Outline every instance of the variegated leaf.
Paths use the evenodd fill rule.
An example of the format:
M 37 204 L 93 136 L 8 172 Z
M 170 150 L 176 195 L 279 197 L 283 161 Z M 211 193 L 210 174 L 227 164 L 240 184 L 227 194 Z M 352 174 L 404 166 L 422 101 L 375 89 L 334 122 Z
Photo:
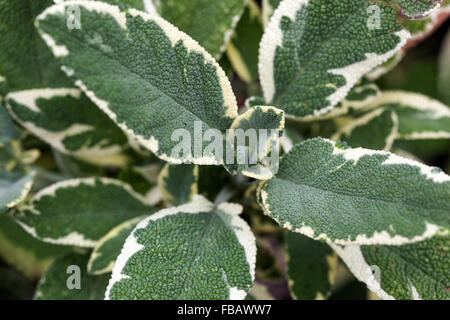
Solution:
M 164 160 L 175 163 L 190 161 L 197 164 L 221 164 L 223 159 L 212 153 L 203 152 L 209 144 L 200 138 L 205 129 L 226 130 L 237 115 L 236 101 L 229 82 L 223 71 L 211 56 L 191 38 L 161 18 L 132 9 L 122 13 L 118 7 L 98 2 L 84 1 L 71 1 L 50 7 L 37 18 L 37 25 L 42 36 L 63 66 L 65 71 L 86 94 L 94 102 L 116 122 L 122 129 Z M 66 23 L 67 18 L 65 9 L 73 4 L 79 7 L 83 27 L 79 30 L 68 30 Z M 180 144 L 190 152 L 180 155 Z M 193 138 L 186 141 L 186 135 Z M 129 58 L 140 56 L 138 60 Z
M 184 205 L 163 210 L 140 222 L 126 241 L 121 253 L 116 262 L 106 293 L 105 299 L 244 299 L 254 280 L 256 253 L 255 239 L 248 225 L 239 216 L 242 210 L 240 204 L 222 203 L 216 207 L 202 196 L 195 196 L 192 202 Z
M 382 95 L 367 107 L 368 110 L 375 108 L 394 112 L 398 117 L 398 133 L 396 138 L 409 140 L 428 139 L 450 139 L 450 108 L 438 101 L 423 95 L 409 92 L 399 91 L 384 91 Z
M 135 217 L 152 214 L 156 210 L 145 201 L 143 197 L 132 190 L 130 186 L 117 180 L 106 178 L 86 178 L 67 180 L 56 183 L 40 191 L 31 199 L 29 203 L 20 207 L 14 217 L 25 230 L 35 237 L 45 242 L 83 247 L 94 247 L 101 238 L 110 230 L 121 223 Z
M 270 180 L 261 183 L 259 199 L 264 211 L 284 227 L 312 238 L 328 240 L 338 244 L 361 244 L 372 245 L 377 244 L 398 245 L 421 241 L 434 236 L 443 228 L 450 228 L 450 177 L 440 170 L 384 151 L 376 151 L 360 148 L 352 149 L 335 142 L 315 137 L 296 146 L 281 159 L 279 173 Z
M 60 88 L 58 89 L 37 89 L 10 93 L 6 98 L 8 110 L 19 123 L 35 135 L 59 151 L 91 162 L 98 158 L 108 159 L 108 157 L 118 154 L 127 146 L 127 139 L 125 135 L 107 115 L 97 108 L 79 89 Z
M 103 237 L 99 241 L 91 254 L 87 267 L 87 271 L 91 274 L 98 275 L 111 272 L 116 260 L 120 253 L 126 239 L 137 225 L 144 217 L 137 217 L 124 222 L 111 230 Z
M 450 238 L 447 234 L 434 237 L 418 243 L 396 246 L 360 246 L 354 245 L 343 247 L 332 245 L 337 252 L 347 265 L 354 275 L 379 297 L 385 299 L 395 299 L 404 300 L 408 299 L 441 300 L 450 300 Z
M 239 20 L 244 10 L 246 0 L 222 0 L 218 2 L 209 0 L 191 0 L 187 1 L 171 0 L 147 0 L 147 11 L 157 13 L 194 39 L 203 47 L 217 59 L 222 55 Z
M 284 110 L 289 117 L 306 117 L 319 116 L 328 112 L 342 100 L 362 76 L 390 58 L 401 49 L 410 35 L 397 23 L 395 10 L 384 4 L 379 4 L 381 22 L 379 28 L 370 28 L 368 21 L 370 17 L 369 7 L 374 4 L 368 0 L 349 0 L 334 2 L 323 0 L 283 0 L 272 17 L 261 41 L 259 59 L 259 73 L 266 103 Z
M 197 165 L 174 165 L 166 164 L 160 173 L 158 180 L 158 186 L 162 193 L 162 198 L 168 206 L 177 206 L 191 201 L 194 195 L 198 193 L 198 184 L 199 170 Z
M 351 122 L 346 126 L 340 129 L 331 139 L 334 140 L 339 140 L 347 142 L 349 146 L 356 148 L 361 147 L 377 150 L 384 150 L 389 151 L 392 147 L 394 142 L 398 135 L 399 125 L 399 121 L 396 111 L 380 108 L 367 113 Z

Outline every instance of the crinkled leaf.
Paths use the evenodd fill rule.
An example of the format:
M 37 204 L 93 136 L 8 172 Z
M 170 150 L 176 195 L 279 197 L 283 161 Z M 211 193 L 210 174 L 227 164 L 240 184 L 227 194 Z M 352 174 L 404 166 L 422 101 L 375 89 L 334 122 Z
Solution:
M 99 241 L 95 247 L 90 257 L 87 268 L 88 272 L 91 274 L 97 275 L 111 272 L 116 260 L 120 253 L 126 239 L 137 225 L 144 217 L 137 217 L 123 223 L 114 228 L 103 237 Z
M 450 238 L 448 234 L 434 237 L 418 243 L 396 246 L 359 246 L 353 245 L 342 248 L 338 246 L 333 246 L 352 272 L 359 280 L 365 282 L 370 290 L 383 299 L 401 299 L 450 300 Z
M 88 254 L 81 254 L 71 253 L 57 258 L 46 273 L 42 277 L 37 286 L 34 298 L 36 300 L 103 300 L 105 290 L 108 283 L 109 275 L 92 276 L 88 274 L 86 267 L 89 256 Z M 72 287 L 76 284 L 77 273 L 79 276 L 80 284 L 80 288 Z
M 329 295 L 332 286 L 334 282 L 335 272 L 338 260 L 337 256 L 329 246 L 319 241 L 316 241 L 302 235 L 292 232 L 287 232 L 285 236 L 286 250 L 286 271 L 290 290 L 293 297 L 300 300 L 323 299 Z
M 263 33 L 262 19 L 260 10 L 257 4 L 254 0 L 250 0 L 243 14 L 227 47 L 227 55 L 235 71 L 241 79 L 248 83 L 251 83 L 256 81 L 258 77 L 258 53 L 259 43 Z
M 146 203 L 144 198 L 132 190 L 130 186 L 117 180 L 105 178 L 85 178 L 68 180 L 54 184 L 40 191 L 30 200 L 29 204 L 23 205 L 14 217 L 24 229 L 37 238 L 43 241 L 56 244 L 73 245 L 83 247 L 94 247 L 101 238 L 110 230 L 121 223 L 135 217 L 150 214 L 155 211 L 153 207 Z
M 244 299 L 254 280 L 256 253 L 255 239 L 248 225 L 239 217 L 242 207 L 236 204 L 223 203 L 217 207 L 201 196 L 195 196 L 193 202 L 181 206 L 163 210 L 140 222 L 126 241 L 121 253 L 116 262 L 106 294 L 106 299 Z
M 335 2 L 324 0 L 283 0 L 274 13 L 261 41 L 259 59 L 259 73 L 266 103 L 284 110 L 289 117 L 306 117 L 324 115 L 341 101 L 362 76 L 394 55 L 406 42 L 410 34 L 396 22 L 396 13 L 391 7 L 380 4 L 380 28 L 369 28 L 368 20 L 371 18 L 368 7 L 374 4 L 368 0 L 347 0 Z
M 124 133 L 78 89 L 60 88 L 62 89 L 38 89 L 11 93 L 6 97 L 8 109 L 18 122 L 31 132 L 61 152 L 84 159 L 94 157 L 107 157 L 121 152 L 127 144 L 127 139 Z
M 450 226 L 450 177 L 440 170 L 384 151 L 375 151 L 361 148 L 353 149 L 347 148 L 341 144 L 315 137 L 296 146 L 281 159 L 279 173 L 272 179 L 262 183 L 260 194 L 260 202 L 266 213 L 287 229 L 298 232 L 315 239 L 325 239 L 338 244 L 378 244 L 399 245 L 423 240 L 434 236 L 439 230 Z
M 429 14 L 440 6 L 442 0 L 391 0 L 391 2 L 398 5 L 402 13 L 403 14 L 410 18 L 419 18 Z
M 219 58 L 225 50 L 227 44 L 244 10 L 246 0 L 222 0 L 218 2 L 209 0 L 191 0 L 187 1 L 171 0 L 166 0 L 162 1 L 156 0 L 151 0 L 155 11 L 160 14 L 163 18 L 170 22 L 194 39 L 210 53 L 216 58 Z
M 164 160 L 177 163 L 188 161 L 201 164 L 220 164 L 223 160 L 214 154 L 203 152 L 209 142 L 199 141 L 198 135 L 207 129 L 226 130 L 237 115 L 236 101 L 229 82 L 223 71 L 209 54 L 188 36 L 161 18 L 131 9 L 123 13 L 117 7 L 98 2 L 84 1 L 68 2 L 51 7 L 38 17 L 37 24 L 42 35 L 69 75 L 76 80 L 75 84 L 80 88 L 127 133 L 137 138 L 142 145 L 155 153 Z M 75 4 L 79 7 L 82 20 L 82 29 L 67 30 L 65 8 Z M 183 147 L 187 143 L 189 154 L 181 153 L 177 147 L 181 143 Z M 194 146 L 194 141 L 198 141 L 199 146 Z M 197 135 L 193 131 L 197 127 Z
M 173 165 L 167 164 L 160 173 L 158 180 L 158 185 L 162 192 L 162 197 L 165 203 L 169 206 L 177 206 L 191 201 L 194 195 L 198 193 L 198 166 L 194 165 Z

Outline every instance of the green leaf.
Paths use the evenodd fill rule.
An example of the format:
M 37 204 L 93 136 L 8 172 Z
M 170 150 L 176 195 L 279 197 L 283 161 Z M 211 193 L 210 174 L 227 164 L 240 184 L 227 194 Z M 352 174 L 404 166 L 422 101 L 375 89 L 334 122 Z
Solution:
M 135 138 L 144 146 L 166 161 L 177 163 L 189 161 L 196 164 L 221 164 L 223 160 L 214 154 L 203 152 L 209 144 L 196 136 L 209 128 L 221 131 L 227 129 L 237 115 L 237 104 L 228 79 L 223 71 L 211 56 L 192 39 L 161 18 L 131 9 L 123 13 L 116 7 L 99 2 L 81 1 L 75 3 L 79 6 L 82 19 L 82 28 L 78 30 L 67 30 L 65 8 L 70 4 L 64 3 L 51 7 L 38 17 L 36 23 L 42 35 L 69 75 L 76 80 L 75 84 L 83 90 L 87 96 L 114 120 L 120 128 Z M 181 139 L 184 146 L 186 140 L 189 154 L 179 154 L 180 135 L 183 138 L 188 134 L 194 139 Z M 201 140 L 198 147 L 193 142 Z M 137 60 L 129 57 L 140 57 Z
M 243 207 L 237 204 L 223 203 L 216 207 L 201 196 L 195 196 L 193 202 L 181 206 L 163 210 L 140 222 L 126 241 L 121 253 L 116 262 L 106 294 L 105 299 L 244 299 L 254 280 L 256 253 L 255 239 L 247 223 L 239 217 Z
M 191 0 L 187 1 L 171 0 L 166 0 L 162 1 L 156 0 L 151 0 L 154 6 L 153 10 L 160 14 L 162 17 L 174 25 L 194 39 L 218 60 L 225 50 L 227 44 L 244 10 L 246 0 L 223 0 L 219 2 L 208 0 Z M 146 9 L 150 12 L 152 10 Z
M 30 235 L 20 227 L 9 215 L 0 215 L 0 255 L 1 259 L 18 270 L 30 279 L 37 279 L 46 271 L 56 257 L 73 249 L 69 247 L 49 244 L 38 240 Z
M 440 170 L 387 152 L 364 149 L 348 149 L 343 144 L 316 137 L 296 146 L 281 159 L 279 173 L 272 179 L 262 183 L 260 187 L 260 202 L 265 212 L 278 222 L 281 226 L 315 239 L 324 239 L 339 244 L 375 244 L 398 245 L 420 241 L 434 236 L 442 228 L 449 228 L 450 224 L 450 177 Z
M 367 21 L 371 17 L 367 8 L 374 4 L 368 0 L 345 0 L 333 3 L 327 0 L 283 0 L 274 13 L 261 41 L 259 57 L 259 73 L 266 103 L 284 110 L 289 117 L 304 117 L 319 116 L 327 113 L 343 99 L 362 76 L 390 58 L 401 49 L 410 35 L 396 21 L 395 11 L 388 6 L 380 4 L 380 28 L 369 28 Z
M 230 128 L 229 132 L 234 134 L 227 137 L 227 148 L 234 150 L 234 160 L 228 161 L 228 153 L 226 161 L 225 167 L 230 173 L 235 174 L 239 172 L 249 177 L 262 180 L 272 177 L 274 172 L 278 171 L 278 142 L 283 133 L 285 122 L 283 110 L 267 106 L 256 106 L 252 107 L 235 119 Z
M 98 275 L 111 272 L 116 260 L 120 253 L 126 239 L 137 225 L 144 217 L 137 217 L 123 223 L 114 228 L 103 237 L 99 241 L 95 247 L 90 257 L 87 268 L 88 272 L 94 275 Z
M 323 115 L 318 116 L 314 116 L 307 118 L 301 119 L 302 121 L 307 122 L 313 122 L 319 120 L 324 120 L 336 118 L 340 116 L 346 115 L 352 111 L 361 109 L 366 107 L 377 99 L 381 94 L 380 89 L 374 84 L 363 78 L 361 82 L 351 89 L 347 96 L 340 102 L 329 112 Z
M 97 158 L 108 159 L 109 156 L 118 155 L 127 145 L 127 139 L 124 133 L 94 104 L 78 89 L 61 88 L 57 89 L 39 89 L 10 93 L 6 98 L 8 110 L 19 123 L 35 135 L 46 142 L 59 151 L 85 160 L 90 160 Z
M 450 139 L 450 108 L 436 100 L 420 94 L 400 91 L 384 91 L 380 97 L 361 110 L 362 115 L 358 117 L 343 128 L 332 137 L 333 141 L 339 139 L 348 142 L 350 146 L 389 150 L 395 139 L 415 140 L 436 139 Z
M 161 201 L 162 197 L 162 193 L 161 189 L 157 186 L 158 180 L 158 176 L 160 172 L 162 165 L 161 163 L 151 163 L 146 165 L 136 166 L 132 167 L 123 169 L 119 174 L 119 179 L 129 184 L 137 192 L 143 194 L 148 204 L 155 205 Z
M 85 178 L 68 180 L 54 184 L 40 191 L 31 199 L 29 204 L 21 206 L 20 211 L 13 216 L 25 230 L 42 241 L 56 244 L 71 245 L 83 247 L 94 247 L 101 238 L 110 230 L 121 223 L 135 217 L 150 214 L 155 211 L 153 207 L 146 203 L 144 198 L 132 190 L 130 186 L 117 180 L 106 178 Z
M 361 281 L 367 284 L 368 288 L 381 298 L 386 299 L 401 299 L 450 300 L 450 261 L 448 257 L 450 253 L 450 238 L 447 233 L 418 243 L 396 246 L 360 246 L 354 245 L 343 247 L 332 245 L 355 276 Z
M 31 189 L 33 183 L 34 173 L 30 173 L 26 174 L 19 170 L 9 171 L 4 170 L 0 170 L 0 213 L 7 211 L 7 210 L 16 206 L 25 199 Z
M 162 192 L 162 197 L 165 203 L 169 206 L 177 206 L 191 201 L 194 195 L 198 193 L 198 166 L 194 165 L 174 165 L 166 164 L 160 173 L 158 180 L 158 184 L 159 188 Z
M 234 70 L 239 76 L 243 80 L 248 83 L 254 82 L 257 80 L 258 70 L 258 53 L 259 43 L 263 33 L 263 29 L 260 9 L 254 0 L 249 0 L 246 8 L 242 17 L 236 27 L 235 32 L 228 45 L 226 53 L 232 65 Z
M 302 235 L 288 231 L 285 236 L 286 250 L 286 269 L 291 295 L 296 299 L 302 300 L 321 299 L 326 298 L 329 294 L 335 278 L 335 271 L 338 261 L 337 256 L 329 246 L 319 241 L 312 240 Z
M 51 0 L 32 1 L 30 0 L 0 0 L 0 19 L 1 23 L 0 32 L 0 37 L 2 40 L 0 46 L 0 74 L 7 79 L 8 89 L 12 91 L 48 87 L 72 86 L 68 79 L 60 69 L 58 62 L 55 60 L 50 51 L 40 37 L 33 24 L 36 17 L 47 7 L 55 3 Z
M 109 275 L 92 276 L 87 273 L 86 266 L 90 255 L 71 253 L 58 258 L 40 280 L 37 287 L 34 298 L 36 300 L 103 300 L 106 287 L 107 287 Z M 80 290 L 71 286 L 76 284 L 76 280 L 72 277 L 76 277 L 79 269 L 80 279 Z
M 347 142 L 349 146 L 356 148 L 357 147 L 362 147 L 377 150 L 384 150 L 389 151 L 398 135 L 399 125 L 399 120 L 396 112 L 392 110 L 379 108 L 356 119 L 346 126 L 338 131 L 332 138 L 332 140 L 339 140 Z
M 386 109 L 396 111 L 399 121 L 399 129 L 398 138 L 410 140 L 425 139 L 446 139 L 450 138 L 450 108 L 436 100 L 430 98 L 424 95 L 406 92 L 396 91 L 389 91 L 383 93 L 381 97 L 374 102 L 378 107 L 382 107 Z
M 398 5 L 402 13 L 403 14 L 410 18 L 419 18 L 425 16 L 429 14 L 440 6 L 442 0 L 392 0 L 390 1 Z

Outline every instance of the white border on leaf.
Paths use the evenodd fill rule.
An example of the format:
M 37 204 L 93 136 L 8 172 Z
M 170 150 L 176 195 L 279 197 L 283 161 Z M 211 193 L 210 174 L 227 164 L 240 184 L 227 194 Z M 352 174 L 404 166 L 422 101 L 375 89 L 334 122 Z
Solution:
M 280 27 L 280 23 L 283 16 L 288 16 L 291 20 L 295 20 L 296 13 L 301 9 L 303 5 L 307 5 L 309 0 L 283 0 L 275 11 L 265 31 L 260 44 L 259 53 L 259 68 L 260 80 L 266 102 L 272 102 L 275 92 L 274 63 L 276 48 L 282 45 L 283 35 Z M 313 114 L 305 117 L 306 118 L 320 116 L 328 112 L 341 101 L 342 101 L 354 85 L 358 82 L 362 75 L 367 73 L 377 66 L 385 62 L 403 47 L 411 36 L 409 32 L 405 30 L 401 30 L 393 34 L 399 37 L 399 43 L 392 50 L 380 55 L 373 53 L 366 53 L 366 59 L 362 61 L 340 68 L 327 70 L 327 72 L 344 77 L 346 81 L 345 85 L 337 89 L 334 93 L 327 97 L 329 105 L 319 110 L 315 110 Z
M 64 14 L 64 10 L 66 6 L 78 5 L 83 7 L 87 10 L 110 14 L 124 30 L 126 27 L 126 15 L 127 13 L 134 17 L 139 16 L 145 21 L 153 21 L 161 27 L 174 46 L 178 41 L 182 41 L 185 47 L 190 51 L 194 51 L 203 55 L 206 63 L 210 63 L 215 67 L 216 71 L 222 91 L 225 115 L 233 119 L 238 116 L 238 109 L 237 102 L 228 78 L 225 73 L 213 57 L 202 47 L 197 42 L 168 22 L 160 17 L 143 12 L 134 9 L 130 9 L 126 12 L 121 12 L 118 7 L 110 5 L 105 3 L 92 1 L 75 0 L 61 3 L 48 8 L 36 18 L 36 26 L 39 27 L 39 21 L 44 20 L 48 14 Z M 117 116 L 109 107 L 109 103 L 97 97 L 93 91 L 89 90 L 81 80 L 76 80 L 75 84 L 129 136 L 134 137 L 142 145 L 157 155 L 163 160 L 176 164 L 182 163 L 182 159 L 174 158 L 166 154 L 158 154 L 159 143 L 153 136 L 146 138 L 137 134 L 124 123 L 118 123 Z M 191 156 L 186 160 L 196 164 L 221 165 L 214 157 L 209 157 L 195 158 Z M 43 38 L 52 49 L 55 45 L 54 40 L 48 37 Z M 74 72 L 64 65 L 61 69 L 69 75 Z
M 76 123 L 61 131 L 51 131 L 41 127 L 38 127 L 35 123 L 21 119 L 14 111 L 10 103 L 11 100 L 23 106 L 36 113 L 42 112 L 36 104 L 37 99 L 44 99 L 49 100 L 55 97 L 62 97 L 69 96 L 79 100 L 82 92 L 78 89 L 72 88 L 57 88 L 55 89 L 34 89 L 9 93 L 6 97 L 6 108 L 15 120 L 32 133 L 42 139 L 60 152 L 78 157 L 84 159 L 89 162 L 97 162 L 88 160 L 94 157 L 101 157 L 118 154 L 123 150 L 124 146 L 117 145 L 113 145 L 106 147 L 102 146 L 108 143 L 107 139 L 100 141 L 94 146 L 84 146 L 76 150 L 68 150 L 63 142 L 65 138 L 96 130 L 93 126 L 84 124 Z
M 356 245 L 351 245 L 343 247 L 343 248 L 331 242 L 327 242 L 338 254 L 345 263 L 356 278 L 360 281 L 364 282 L 371 291 L 372 291 L 379 297 L 386 300 L 395 300 L 395 298 L 387 293 L 382 289 L 380 284 L 375 277 L 370 267 L 365 260 L 361 251 L 360 246 Z
M 122 273 L 129 259 L 135 254 L 145 247 L 138 243 L 135 234 L 136 231 L 147 227 L 150 221 L 154 221 L 171 215 L 175 215 L 180 213 L 195 214 L 214 210 L 214 205 L 201 195 L 194 195 L 192 202 L 183 205 L 162 210 L 142 220 L 135 228 L 125 242 L 120 254 L 117 259 L 113 269 L 111 278 L 107 287 L 105 295 L 105 300 L 110 300 L 110 293 L 115 283 L 119 282 L 123 279 L 129 278 L 129 276 Z M 239 242 L 244 247 L 247 262 L 249 265 L 249 271 L 253 281 L 254 277 L 256 258 L 256 244 L 255 239 L 248 224 L 238 216 L 242 211 L 242 206 L 238 204 L 228 203 L 221 203 L 217 209 L 219 214 L 225 214 L 232 218 L 230 228 L 234 231 Z M 243 300 L 246 296 L 246 291 L 231 287 L 229 287 L 230 293 L 230 299 Z M 228 221 L 223 220 L 225 224 Z

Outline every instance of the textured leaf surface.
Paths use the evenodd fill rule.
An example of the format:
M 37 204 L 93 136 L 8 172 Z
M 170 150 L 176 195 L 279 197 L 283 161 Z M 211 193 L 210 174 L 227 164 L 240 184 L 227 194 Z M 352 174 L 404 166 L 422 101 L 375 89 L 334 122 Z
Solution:
M 401 10 L 402 14 L 403 14 L 411 18 L 418 18 L 427 15 L 440 6 L 442 0 L 390 0 L 399 6 Z
M 1 259 L 21 272 L 28 278 L 33 279 L 38 279 L 48 268 L 56 257 L 73 249 L 72 248 L 58 245 L 49 244 L 38 240 L 30 235 L 21 227 L 8 215 L 0 215 L 0 255 Z
M 160 173 L 158 180 L 158 185 L 162 192 L 162 197 L 165 203 L 169 206 L 177 206 L 191 201 L 193 196 L 198 193 L 198 166 L 194 165 L 173 165 L 167 164 Z
M 121 130 L 78 89 L 65 89 L 41 89 L 15 92 L 10 94 L 6 97 L 8 109 L 17 121 L 36 136 L 45 141 L 61 152 L 83 158 L 90 157 L 104 157 L 119 153 L 127 143 L 127 139 Z
M 332 284 L 334 283 L 335 271 L 338 261 L 337 256 L 329 246 L 319 241 L 316 241 L 302 235 L 292 232 L 287 232 L 285 236 L 286 250 L 286 269 L 290 290 L 293 297 L 300 300 L 323 299 L 327 297 L 331 289 Z
M 73 245 L 83 247 L 94 247 L 101 238 L 113 228 L 123 222 L 135 217 L 153 213 L 155 209 L 146 203 L 143 197 L 133 191 L 129 186 L 116 180 L 104 178 L 86 178 L 62 181 L 40 191 L 31 199 L 30 203 L 21 207 L 15 218 L 24 229 L 37 238 L 46 242 L 58 244 Z
M 103 300 L 105 290 L 108 283 L 109 275 L 92 276 L 87 273 L 86 267 L 89 255 L 84 255 L 73 253 L 58 258 L 40 280 L 37 287 L 34 298 L 36 300 Z M 69 266 L 75 266 L 79 267 L 81 277 L 80 280 L 80 289 L 69 289 L 67 284 L 73 284 L 69 277 L 76 275 L 72 271 L 68 273 Z
M 254 237 L 245 221 L 238 217 L 243 208 L 237 204 L 223 203 L 216 208 L 202 196 L 195 196 L 193 202 L 181 206 L 163 210 L 140 222 L 133 232 L 127 239 L 121 253 L 116 262 L 106 294 L 106 299 L 243 299 L 253 283 L 256 257 L 256 246 Z
M 263 29 L 261 13 L 257 3 L 253 0 L 250 0 L 243 14 L 227 47 L 227 55 L 234 69 L 241 79 L 249 83 L 256 81 L 258 77 L 258 53 L 259 43 L 263 33 Z
M 346 0 L 333 3 L 325 0 L 283 0 L 274 13 L 261 41 L 259 59 L 259 73 L 266 103 L 285 110 L 287 115 L 297 117 L 319 116 L 329 111 L 341 101 L 362 76 L 394 55 L 406 42 L 409 36 L 396 21 L 395 11 L 386 5 L 379 5 L 381 21 L 380 28 L 369 28 L 367 22 L 369 18 L 368 9 L 373 3 L 368 0 Z
M 272 179 L 262 183 L 260 194 L 260 202 L 266 212 L 282 226 L 315 239 L 325 239 L 340 244 L 382 244 L 397 245 L 420 241 L 432 237 L 442 228 L 449 228 L 450 222 L 450 177 L 439 169 L 426 166 L 417 162 L 386 152 L 359 148 L 355 149 L 346 149 L 342 144 L 319 138 L 315 138 L 298 145 L 282 158 L 278 174 Z
M 144 217 L 137 217 L 123 223 L 114 228 L 103 237 L 99 241 L 92 253 L 89 260 L 87 269 L 90 274 L 98 275 L 111 272 L 116 260 L 120 253 L 126 239 L 137 225 Z
M 220 1 L 202 0 L 191 0 L 187 1 L 171 0 L 166 0 L 162 1 L 156 0 L 152 0 L 155 9 L 162 17 L 170 22 L 197 41 L 209 52 L 216 58 L 219 58 L 224 51 L 227 44 L 243 12 L 246 0 L 224 0 Z
M 450 300 L 450 294 L 449 290 L 450 284 L 450 238 L 448 234 L 439 236 L 417 243 L 400 246 L 348 246 L 344 248 L 335 246 L 338 253 L 356 277 L 367 284 L 368 288 L 383 299 L 413 299 L 436 300 Z
M 140 143 L 164 160 L 177 163 L 190 160 L 195 163 L 221 164 L 222 159 L 217 159 L 211 154 L 203 154 L 206 144 L 194 138 L 188 142 L 189 150 L 200 151 L 190 155 L 171 154 L 180 139 L 179 135 L 171 139 L 175 129 L 185 129 L 181 134 L 189 133 L 191 137 L 195 137 L 194 130 L 196 120 L 200 131 L 210 128 L 223 130 L 229 127 L 232 121 L 237 115 L 236 101 L 229 82 L 223 71 L 209 54 L 192 39 L 161 18 L 130 9 L 126 13 L 113 6 L 98 2 L 77 1 L 53 6 L 38 17 L 37 24 L 43 37 L 63 66 L 68 75 L 77 80 L 75 84 L 79 87 L 126 132 L 137 138 Z M 79 6 L 83 26 L 81 30 L 67 30 L 66 23 L 65 7 L 74 4 Z M 194 148 L 194 140 L 201 145 Z
M 340 116 L 347 115 L 349 112 L 365 108 L 376 100 L 381 94 L 380 89 L 374 84 L 363 78 L 363 80 L 350 90 L 348 94 L 345 99 L 340 102 L 332 109 L 328 112 L 322 115 L 302 119 L 302 121 L 312 122 L 319 120 L 324 120 L 336 118 Z

